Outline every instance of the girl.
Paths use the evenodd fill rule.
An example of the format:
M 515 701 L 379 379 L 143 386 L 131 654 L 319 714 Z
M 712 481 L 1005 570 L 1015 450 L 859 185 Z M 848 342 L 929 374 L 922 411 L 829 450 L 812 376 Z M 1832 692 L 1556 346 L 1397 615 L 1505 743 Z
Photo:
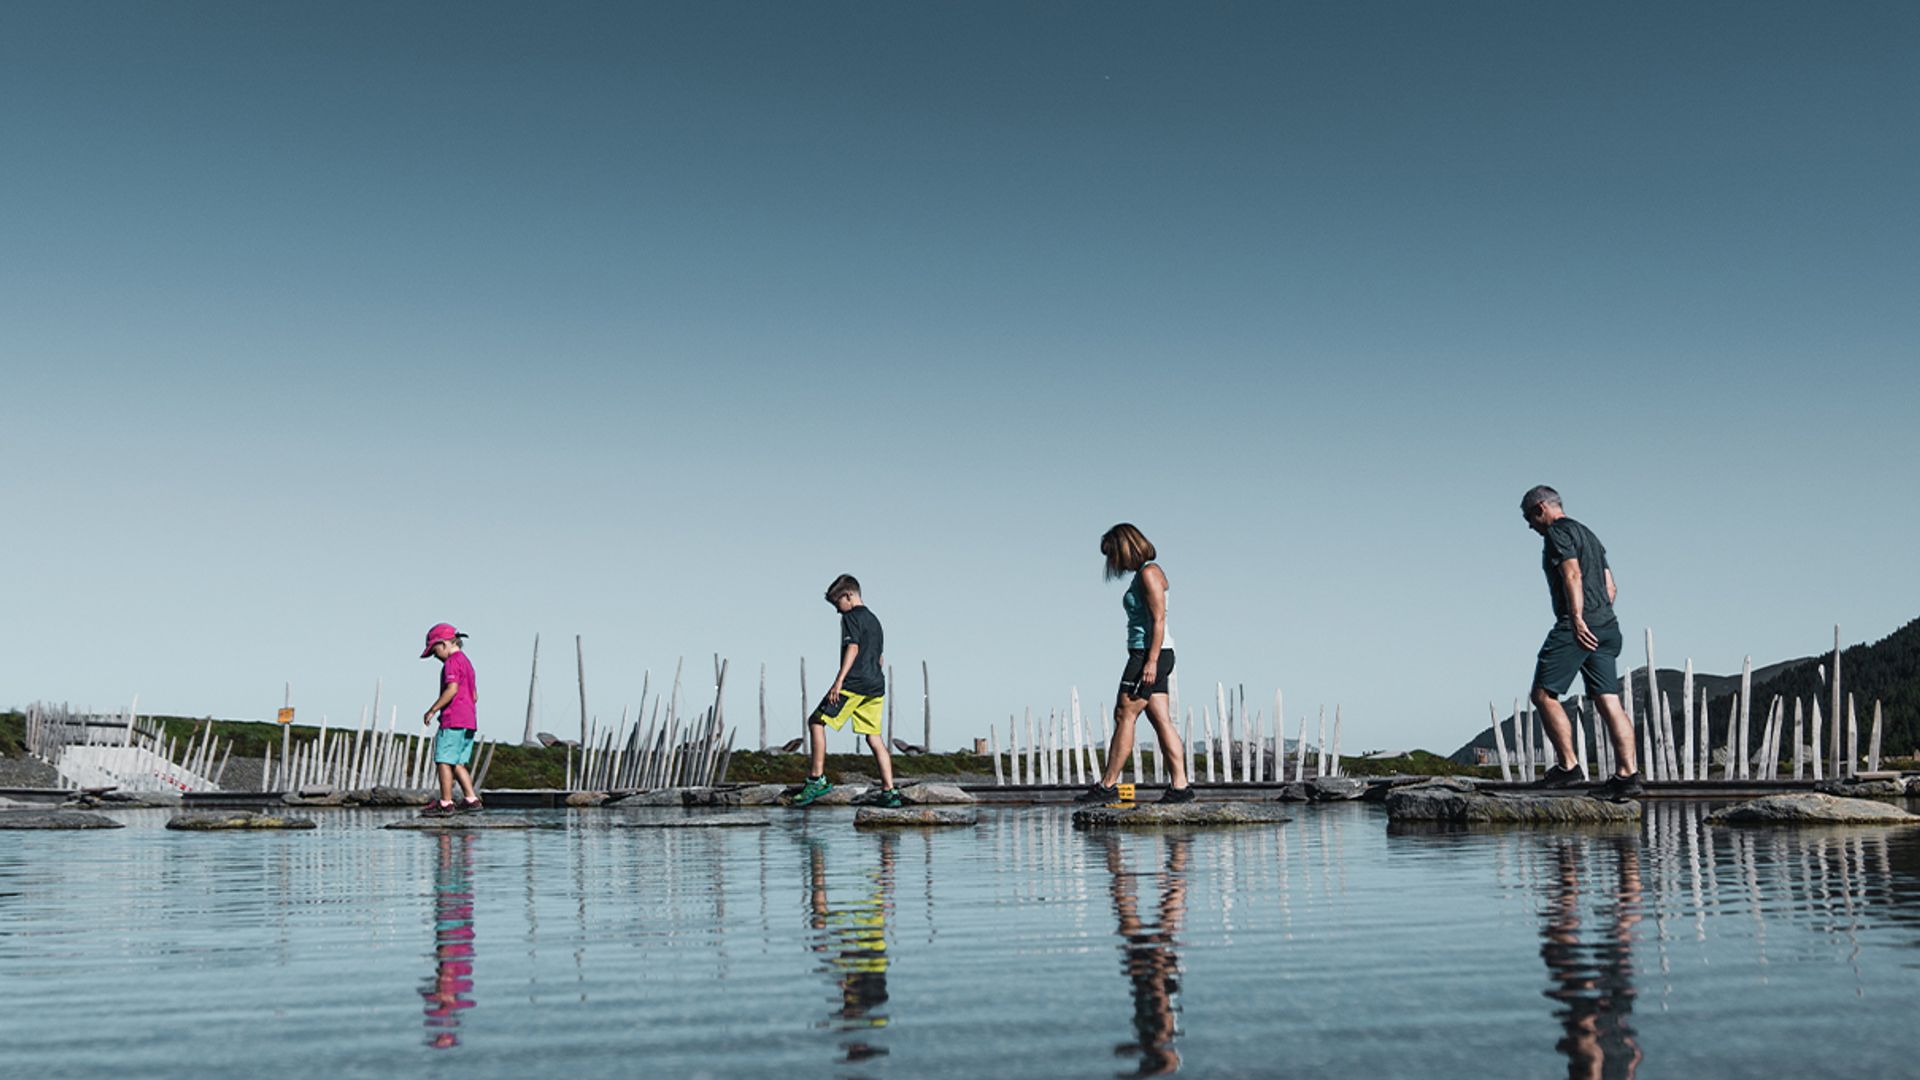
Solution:
M 473 667 L 462 651 L 465 635 L 460 634 L 451 624 L 437 624 L 428 631 L 422 658 L 434 657 L 442 660 L 441 693 L 424 715 L 423 724 L 430 727 L 438 713 L 441 727 L 434 744 L 434 758 L 439 781 L 439 799 L 424 810 L 423 815 L 437 817 L 484 809 L 473 785 L 468 763 L 472 755 L 477 726 L 477 691 Z M 464 794 L 457 805 L 454 801 L 454 785 L 456 778 Z

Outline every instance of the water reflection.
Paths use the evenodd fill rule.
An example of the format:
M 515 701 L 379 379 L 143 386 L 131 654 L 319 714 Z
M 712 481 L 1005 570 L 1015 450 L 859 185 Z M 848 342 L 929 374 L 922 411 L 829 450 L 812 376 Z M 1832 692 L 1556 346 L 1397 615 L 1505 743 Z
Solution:
M 823 969 L 833 977 L 840 1001 L 821 1026 L 840 1034 L 844 1061 L 852 1063 L 886 1055 L 889 1049 L 874 1040 L 890 1022 L 885 1007 L 889 999 L 887 980 L 889 965 L 887 930 L 893 904 L 897 836 L 884 833 L 879 836 L 877 858 L 850 896 L 837 899 L 830 895 L 826 844 L 818 840 L 808 840 L 808 925 L 812 931 L 811 948 L 826 959 Z
M 1139 874 L 1127 868 L 1121 839 L 1111 835 L 1100 836 L 1121 943 L 1122 969 L 1130 984 L 1135 1041 L 1115 1047 L 1116 1055 L 1139 1055 L 1138 1070 L 1120 1076 L 1149 1076 L 1176 1073 L 1182 1063 L 1174 1044 L 1178 1031 L 1180 961 L 1177 948 L 1187 905 L 1187 866 L 1192 839 L 1186 835 L 1164 837 L 1165 859 L 1156 877 L 1158 901 L 1153 922 L 1142 921 L 1138 896 Z
M 1597 840 L 1598 852 L 1579 839 L 1563 839 L 1552 845 L 1552 867 L 1545 881 L 1546 901 L 1541 951 L 1551 984 L 1544 995 L 1560 1004 L 1555 1013 L 1565 1031 L 1556 1046 L 1567 1058 L 1569 1080 L 1633 1077 L 1643 1057 L 1629 1019 L 1635 997 L 1633 954 L 1634 927 L 1641 919 L 1641 879 L 1638 837 L 1610 836 Z
M 435 838 L 437 844 L 434 892 L 434 972 L 421 987 L 427 1045 L 437 1050 L 458 1046 L 461 1012 L 472 1007 L 474 940 L 471 833 L 442 833 Z

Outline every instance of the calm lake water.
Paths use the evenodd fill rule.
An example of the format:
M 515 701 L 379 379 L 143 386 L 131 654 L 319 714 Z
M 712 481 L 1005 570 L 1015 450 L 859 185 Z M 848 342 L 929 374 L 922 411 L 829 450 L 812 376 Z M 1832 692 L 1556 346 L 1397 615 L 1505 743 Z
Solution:
M 983 808 L 978 829 L 878 834 L 854 831 L 849 811 L 773 812 L 768 828 L 630 829 L 612 812 L 529 814 L 565 829 L 442 835 L 381 831 L 392 813 L 322 812 L 315 833 L 239 835 L 167 833 L 162 811 L 116 814 L 132 828 L 96 833 L 0 833 L 0 986 L 6 1003 L 4 1073 L 16 1077 L 313 1076 L 1072 1076 L 1675 1076 L 1908 1075 L 1920 944 L 1920 836 L 1913 831 L 1736 831 L 1703 826 L 1704 804 L 1652 802 L 1642 828 L 1434 834 L 1395 831 L 1374 806 L 1305 807 L 1279 828 L 1117 836 L 1074 832 L 1064 808 Z

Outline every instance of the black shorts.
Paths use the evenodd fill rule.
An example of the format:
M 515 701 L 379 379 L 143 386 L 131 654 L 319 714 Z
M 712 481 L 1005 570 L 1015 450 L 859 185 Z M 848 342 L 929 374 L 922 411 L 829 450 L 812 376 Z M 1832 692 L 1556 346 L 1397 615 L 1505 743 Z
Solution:
M 1129 658 L 1120 680 L 1118 691 L 1119 695 L 1126 698 L 1141 699 L 1169 693 L 1169 678 L 1174 668 L 1175 656 L 1172 650 L 1164 649 L 1160 652 L 1155 681 L 1144 688 L 1141 684 L 1141 676 L 1145 665 L 1147 653 L 1142 649 L 1129 649 Z
M 1598 641 L 1599 649 L 1590 653 L 1580 646 L 1570 625 L 1556 625 L 1546 638 L 1538 655 L 1533 683 L 1534 689 L 1544 689 L 1557 698 L 1569 689 L 1576 673 L 1581 674 L 1588 698 L 1621 693 L 1615 662 L 1622 651 L 1623 639 L 1618 621 L 1590 628 Z

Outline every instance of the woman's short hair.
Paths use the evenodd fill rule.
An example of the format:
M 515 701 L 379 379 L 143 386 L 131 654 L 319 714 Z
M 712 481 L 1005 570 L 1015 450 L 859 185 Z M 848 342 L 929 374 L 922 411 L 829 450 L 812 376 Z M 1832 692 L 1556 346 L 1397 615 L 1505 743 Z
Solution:
M 862 590 L 860 584 L 855 577 L 849 574 L 841 574 L 833 580 L 826 590 L 825 599 L 830 603 L 835 603 L 841 596 L 851 594 L 860 594 Z
M 1105 577 L 1112 580 L 1130 572 L 1136 572 L 1158 556 L 1154 546 L 1137 527 L 1129 523 L 1120 523 L 1109 529 L 1101 538 L 1100 549 L 1105 558 Z

